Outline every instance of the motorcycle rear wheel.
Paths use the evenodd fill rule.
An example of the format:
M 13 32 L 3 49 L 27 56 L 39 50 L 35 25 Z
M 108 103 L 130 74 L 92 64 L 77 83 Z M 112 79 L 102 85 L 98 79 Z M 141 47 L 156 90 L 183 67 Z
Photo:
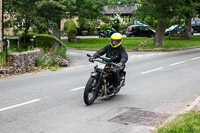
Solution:
M 97 82 L 96 78 L 92 77 L 90 77 L 86 85 L 84 92 L 84 101 L 86 105 L 90 105 L 93 104 L 93 103 L 97 97 L 98 96 L 98 92 L 94 89 L 96 86 Z

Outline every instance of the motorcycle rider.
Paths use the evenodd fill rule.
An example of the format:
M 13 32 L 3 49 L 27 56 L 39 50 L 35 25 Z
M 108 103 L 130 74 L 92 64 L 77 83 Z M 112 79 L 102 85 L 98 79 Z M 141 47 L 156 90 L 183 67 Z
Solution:
M 119 88 L 120 82 L 119 77 L 121 69 L 122 71 L 125 67 L 125 63 L 126 63 L 128 59 L 128 55 L 123 45 L 122 44 L 122 35 L 119 33 L 113 33 L 111 37 L 111 43 L 97 51 L 96 52 L 93 56 L 89 58 L 90 63 L 91 62 L 94 62 L 94 59 L 105 54 L 106 54 L 106 57 L 110 58 L 112 62 L 117 63 L 117 66 L 114 67 L 112 72 L 113 74 L 113 79 L 114 79 L 113 83 L 113 87 L 112 91 L 113 93 L 117 93 Z

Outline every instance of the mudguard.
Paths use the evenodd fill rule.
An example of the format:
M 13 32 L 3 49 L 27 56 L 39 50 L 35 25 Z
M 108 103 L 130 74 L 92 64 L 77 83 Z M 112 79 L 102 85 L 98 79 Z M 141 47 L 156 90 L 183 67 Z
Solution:
M 91 77 L 97 77 L 98 75 L 98 73 L 96 72 L 92 72 L 91 75 Z
M 124 76 L 126 76 L 126 71 L 123 71 Z

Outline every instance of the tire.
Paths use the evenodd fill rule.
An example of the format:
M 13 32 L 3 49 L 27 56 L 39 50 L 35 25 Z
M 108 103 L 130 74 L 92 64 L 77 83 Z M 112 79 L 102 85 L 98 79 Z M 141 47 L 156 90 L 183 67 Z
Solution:
M 98 95 L 98 91 L 96 91 L 92 88 L 96 87 L 97 82 L 96 78 L 92 77 L 90 77 L 86 85 L 84 92 L 84 101 L 86 105 L 90 105 L 93 104 L 93 103 L 97 97 Z

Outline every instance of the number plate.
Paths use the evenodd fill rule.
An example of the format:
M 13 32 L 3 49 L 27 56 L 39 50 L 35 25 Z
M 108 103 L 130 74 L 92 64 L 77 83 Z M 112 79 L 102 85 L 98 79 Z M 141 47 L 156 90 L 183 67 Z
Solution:
M 97 68 L 102 70 L 102 68 L 103 70 L 106 64 L 99 64 L 98 63 Z

